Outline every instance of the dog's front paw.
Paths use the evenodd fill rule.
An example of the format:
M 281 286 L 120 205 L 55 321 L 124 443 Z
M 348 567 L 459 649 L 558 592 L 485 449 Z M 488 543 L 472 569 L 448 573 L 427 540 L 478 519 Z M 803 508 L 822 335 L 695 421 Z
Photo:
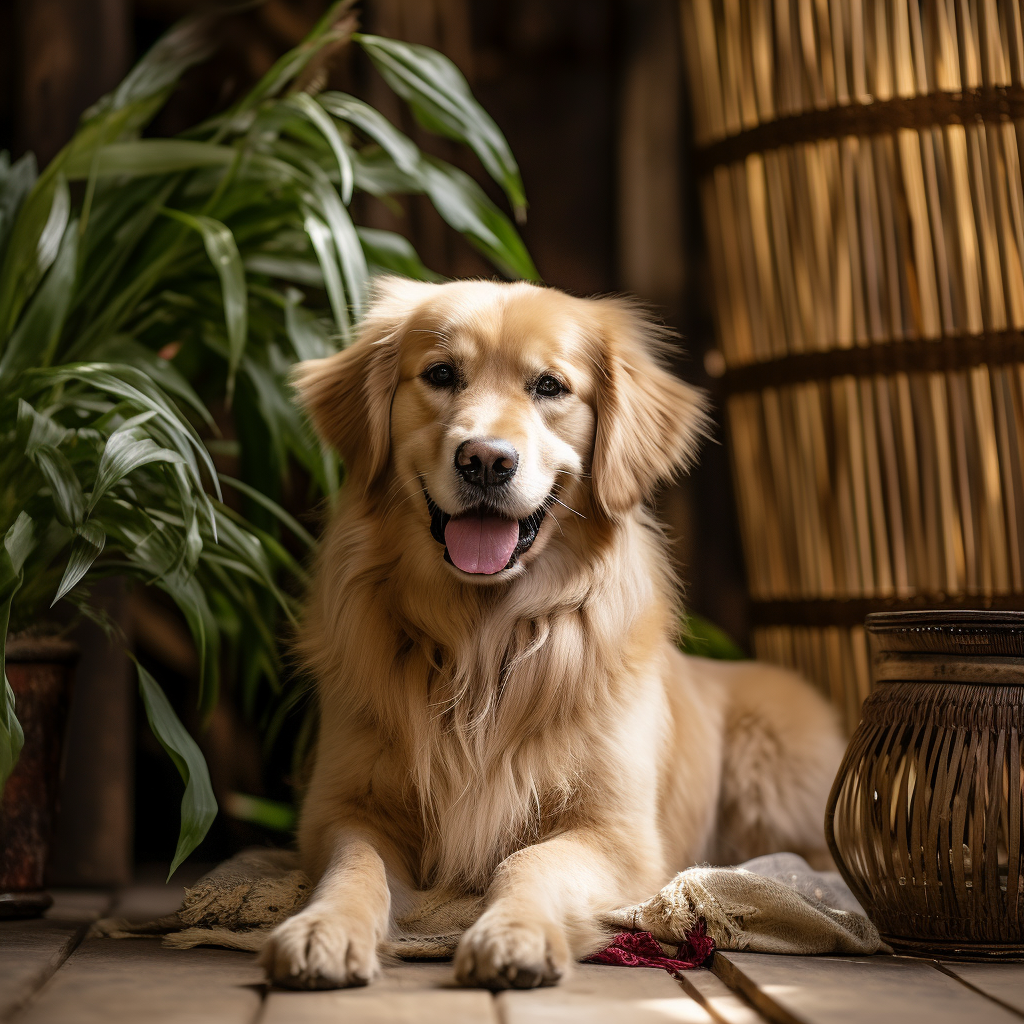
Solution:
M 370 924 L 313 906 L 280 924 L 271 934 L 258 959 L 271 983 L 291 988 L 308 989 L 325 989 L 366 985 L 380 973 L 376 932 Z
M 556 984 L 568 969 L 570 960 L 566 938 L 561 927 L 551 921 L 514 919 L 501 914 L 488 912 L 463 935 L 455 956 L 455 976 L 460 984 L 492 989 L 525 988 Z

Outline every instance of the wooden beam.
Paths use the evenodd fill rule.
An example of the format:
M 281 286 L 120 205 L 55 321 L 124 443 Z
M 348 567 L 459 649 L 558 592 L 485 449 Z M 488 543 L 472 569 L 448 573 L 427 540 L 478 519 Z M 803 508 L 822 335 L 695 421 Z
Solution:
M 83 111 L 120 81 L 132 60 L 128 0 L 16 0 L 17 45 L 14 53 L 21 61 L 15 115 L 15 152 L 34 151 L 42 168 L 70 138 Z
M 51 850 L 47 884 L 62 886 L 114 886 L 126 884 L 132 876 L 133 832 L 133 795 L 136 674 L 121 640 L 109 637 L 93 622 L 83 621 L 76 628 L 72 637 L 82 650 L 74 680 L 65 749 L 65 766 Z M 123 579 L 102 580 L 92 591 L 92 603 L 130 634 L 129 591 Z M 175 815 L 176 809 L 169 805 L 167 812 Z

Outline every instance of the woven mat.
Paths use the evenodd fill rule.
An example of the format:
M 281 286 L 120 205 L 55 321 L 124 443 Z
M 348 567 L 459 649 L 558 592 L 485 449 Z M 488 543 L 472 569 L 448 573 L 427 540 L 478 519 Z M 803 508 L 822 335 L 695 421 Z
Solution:
M 625 962 L 609 951 L 622 946 L 622 933 L 649 933 L 666 952 L 693 945 L 694 936 L 707 936 L 719 949 L 791 954 L 836 954 L 861 955 L 889 951 L 845 884 L 835 872 L 816 872 L 796 854 L 782 853 L 759 858 L 735 867 L 694 867 L 680 873 L 650 899 L 607 915 L 603 919 L 609 930 L 610 949 L 595 955 L 599 962 Z M 95 924 L 93 933 L 116 938 L 162 935 L 164 944 L 178 949 L 206 945 L 260 951 L 271 929 L 307 904 L 313 887 L 290 850 L 249 849 L 220 864 L 186 891 L 182 906 L 173 914 L 144 924 L 109 918 Z M 404 958 L 451 958 L 462 933 L 477 919 L 484 907 L 483 896 L 459 896 L 434 890 L 420 893 L 414 909 L 397 920 L 381 952 Z

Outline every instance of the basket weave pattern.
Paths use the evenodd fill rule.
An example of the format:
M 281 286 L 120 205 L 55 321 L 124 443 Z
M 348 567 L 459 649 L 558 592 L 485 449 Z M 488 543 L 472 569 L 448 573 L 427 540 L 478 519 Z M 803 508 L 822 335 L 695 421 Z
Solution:
M 871 0 L 682 0 L 682 14 L 719 340 L 726 363 L 727 419 L 759 656 L 799 668 L 832 694 L 852 726 L 870 686 L 862 619 L 865 608 L 962 603 L 1024 607 L 1024 201 L 1020 161 L 1024 133 L 1024 20 L 1018 0 Z
M 874 686 L 833 785 L 826 812 L 825 833 L 837 867 L 883 935 L 896 949 L 968 959 L 1024 959 L 1024 618 L 1023 612 L 956 611 L 869 614 L 866 622 Z
M 889 938 L 911 936 L 940 943 L 1011 943 L 1024 952 L 1024 879 L 1021 875 L 1021 743 L 1024 731 L 1024 686 L 969 686 L 912 682 L 882 684 L 872 695 L 837 778 L 840 788 L 833 807 L 832 828 L 847 880 L 881 932 Z

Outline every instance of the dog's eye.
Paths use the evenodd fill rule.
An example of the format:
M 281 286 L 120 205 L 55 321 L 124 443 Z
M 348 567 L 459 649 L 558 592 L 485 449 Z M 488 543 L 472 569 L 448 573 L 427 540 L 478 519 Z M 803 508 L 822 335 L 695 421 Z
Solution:
M 551 375 L 542 375 L 537 381 L 535 387 L 535 392 L 538 396 L 545 397 L 556 397 L 566 390 L 558 379 Z
M 453 385 L 456 380 L 456 374 L 454 368 L 447 364 L 440 363 L 429 368 L 424 375 L 426 380 L 430 383 L 438 387 L 447 387 Z

